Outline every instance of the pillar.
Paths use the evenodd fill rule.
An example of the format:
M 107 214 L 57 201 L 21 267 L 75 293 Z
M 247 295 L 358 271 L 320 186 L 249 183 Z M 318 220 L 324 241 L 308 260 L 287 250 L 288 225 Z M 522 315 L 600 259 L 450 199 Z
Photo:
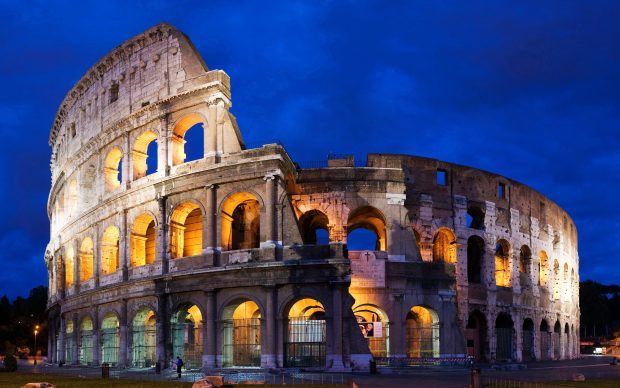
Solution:
M 389 333 L 390 357 L 406 357 L 406 337 L 405 326 L 406 312 L 403 311 L 403 304 L 404 294 L 395 294 L 393 297 L 393 313 L 391 317 L 392 320 L 389 323 Z
M 122 211 L 121 220 L 121 227 L 119 244 L 120 246 L 120 250 L 119 254 L 120 258 L 120 266 L 122 277 L 122 281 L 128 281 L 129 253 L 129 242 L 130 240 L 127 222 L 127 211 L 126 209 Z
M 127 304 L 127 300 L 122 298 L 121 303 L 120 315 L 119 340 L 119 366 L 127 366 L 128 341 L 128 327 Z
M 55 349 L 55 334 L 56 322 L 55 318 L 54 320 L 49 320 L 48 325 L 48 342 L 47 347 L 48 361 L 54 364 L 55 360 L 55 358 L 54 360 L 56 354 Z M 35 356 L 36 354 L 36 348 L 35 350 Z
M 166 295 L 161 293 L 158 297 L 158 307 L 156 323 L 156 355 L 157 361 L 163 368 L 167 366 L 166 344 L 167 340 L 167 320 L 168 320 Z
M 277 220 L 276 207 L 276 183 L 277 175 L 269 175 L 264 178 L 266 182 L 265 215 L 265 243 L 260 245 L 275 246 L 273 245 L 278 245 L 276 221 Z
M 220 107 L 219 108 L 220 103 L 220 99 L 216 99 L 208 102 L 208 113 L 207 122 L 204 126 L 204 156 L 206 157 L 217 156 L 217 130 L 219 113 Z M 224 104 L 222 100 L 220 104 Z
M 59 269 L 58 280 L 57 280 L 59 287 L 59 297 L 60 299 L 64 299 L 66 294 L 66 272 L 65 261 L 66 259 L 64 255 L 59 257 L 60 263 L 57 268 Z M 75 267 L 75 262 L 74 265 Z
M 261 344 L 261 367 L 266 368 L 276 368 L 276 358 L 277 352 L 276 343 L 277 339 L 276 332 L 277 300 L 277 290 L 274 286 L 265 287 L 266 291 L 266 304 L 265 319 L 265 332 L 262 336 L 263 340 L 263 344 Z
M 124 138 L 125 147 L 125 152 L 123 152 L 122 161 L 122 186 L 124 189 L 128 189 L 131 187 L 131 183 L 133 170 L 132 166 L 133 162 L 132 158 L 132 154 L 130 150 L 130 141 L 128 133 L 125 133 Z
M 92 238 L 93 240 L 93 272 L 94 286 L 95 288 L 99 287 L 99 279 L 101 271 L 101 248 L 100 239 L 101 241 L 100 234 L 100 227 L 98 223 L 94 227 L 94 234 Z
M 98 307 L 95 307 L 93 315 L 93 334 L 92 336 L 93 346 L 92 350 L 93 354 L 93 365 L 100 365 L 100 360 L 101 352 L 100 335 L 99 331 L 100 329 L 99 314 Z
M 207 291 L 206 318 L 206 331 L 205 335 L 206 341 L 204 345 L 203 358 L 203 368 L 216 368 L 217 343 L 217 336 L 216 325 L 217 319 L 216 315 L 217 313 L 216 296 L 215 291 Z
M 57 348 L 58 350 L 57 354 L 58 354 L 56 362 L 61 363 L 66 363 L 65 345 L 66 341 L 65 339 L 66 331 L 66 322 L 65 324 L 66 317 L 60 315 L 60 326 L 58 340 Z
M 71 352 L 72 350 L 73 359 L 72 363 L 75 364 L 79 364 L 79 346 L 78 348 L 79 337 L 78 337 L 80 329 L 79 328 L 79 324 L 78 317 L 77 313 L 74 313 L 72 318 L 73 322 L 73 333 L 70 334 L 73 336 L 73 342 Z
M 333 370 L 344 370 L 343 357 L 343 336 L 342 313 L 342 291 L 339 284 L 332 285 L 332 327 L 330 339 L 331 345 L 331 354 L 327 353 L 327 366 Z
M 159 136 L 157 140 L 158 152 L 158 165 L 157 172 L 164 176 L 168 176 L 170 171 L 169 167 L 171 163 L 172 158 L 169 154 L 169 142 L 168 125 L 169 115 L 167 114 L 160 119 L 160 123 Z
M 217 212 L 217 185 L 209 185 L 205 187 L 207 193 L 206 214 L 206 227 L 204 235 L 205 235 L 206 253 L 213 253 L 218 251 L 218 245 L 216 240 L 217 232 L 217 218 L 216 220 Z
M 77 239 L 73 241 L 74 255 L 73 259 L 74 261 L 73 270 L 74 274 L 73 279 L 73 291 L 74 295 L 78 293 L 80 288 L 80 265 L 81 267 L 80 258 L 80 253 Z
M 161 264 L 161 270 L 162 274 L 166 274 L 168 271 L 168 262 L 170 255 L 170 245 L 167 240 L 169 226 L 167 222 L 167 214 L 166 210 L 167 196 L 158 196 L 158 205 L 160 216 L 160 227 L 158 233 L 157 249 L 159 252 L 158 259 Z

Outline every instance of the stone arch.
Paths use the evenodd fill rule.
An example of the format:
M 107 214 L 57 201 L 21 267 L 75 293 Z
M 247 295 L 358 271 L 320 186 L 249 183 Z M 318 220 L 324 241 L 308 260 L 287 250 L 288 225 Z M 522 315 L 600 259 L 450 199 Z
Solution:
M 229 194 L 222 202 L 221 207 L 221 243 L 224 250 L 232 250 L 258 248 L 260 245 L 260 213 L 263 208 L 261 199 L 253 193 L 249 191 L 242 191 Z
M 522 356 L 524 361 L 535 361 L 534 344 L 534 324 L 532 319 L 526 318 L 523 323 L 522 328 Z
M 105 362 L 115 366 L 118 362 L 118 357 L 120 346 L 120 332 L 119 330 L 120 324 L 118 316 L 115 312 L 110 311 L 106 313 L 101 321 L 100 335 L 101 339 L 101 363 Z
M 170 217 L 170 246 L 172 258 L 179 258 L 198 255 L 202 254 L 202 245 L 203 217 L 204 211 L 201 205 L 194 201 L 184 201 L 176 206 Z
M 567 263 L 564 263 L 563 270 L 563 277 L 562 281 L 563 285 L 563 295 L 565 300 L 569 300 L 570 295 L 569 274 L 569 267 Z
M 439 357 L 440 351 L 440 341 L 439 318 L 438 314 L 431 308 L 420 305 L 416 305 L 409 310 L 406 316 L 406 353 L 408 358 L 433 357 Z
M 387 313 L 380 307 L 374 304 L 364 304 L 354 305 L 353 312 L 364 337 L 368 343 L 368 347 L 373 357 L 389 357 L 390 353 L 389 344 L 389 328 L 390 322 Z
M 466 335 L 467 355 L 474 358 L 478 362 L 486 360 L 487 350 L 487 323 L 485 315 L 477 309 L 476 311 L 471 312 L 468 319 L 466 327 Z
M 558 318 L 555 323 L 554 327 L 553 336 L 554 348 L 553 346 L 554 352 L 554 359 L 559 360 L 561 357 L 561 343 L 562 339 L 561 332 L 561 324 Z
M 174 309 L 170 319 L 171 329 L 172 351 L 173 351 L 172 358 L 179 356 L 184 360 L 186 368 L 202 367 L 203 324 L 203 314 L 199 306 L 190 302 L 181 302 Z
M 499 239 L 496 245 L 495 252 L 495 272 L 496 286 L 505 287 L 512 287 L 512 282 L 511 247 L 507 240 L 503 239 Z
M 221 340 L 222 348 L 222 367 L 255 367 L 260 366 L 261 356 L 261 330 L 260 319 L 263 311 L 257 302 L 250 298 L 237 297 L 224 304 L 221 312 L 222 324 L 222 336 Z
M 121 166 L 123 154 L 122 150 L 118 147 L 113 147 L 106 155 L 104 162 L 104 169 L 103 173 L 104 177 L 104 186 L 106 192 L 111 192 L 117 189 L 121 186 L 122 179 L 126 179 L 122 175 L 122 166 Z
M 540 347 L 539 345 L 540 353 L 540 360 L 549 360 L 549 351 L 551 344 L 551 335 L 548 324 L 546 319 L 543 318 L 541 321 L 539 330 L 540 342 Z
M 155 217 L 149 212 L 145 212 L 134 218 L 132 226 L 130 240 L 130 263 L 131 267 L 135 267 L 145 265 L 149 265 L 155 263 L 156 251 L 157 229 L 157 225 Z
M 326 328 L 326 316 L 325 309 L 322 303 L 316 299 L 307 297 L 297 297 L 294 302 L 288 303 L 287 313 L 284 317 L 287 323 L 287 335 L 285 339 L 285 367 L 325 367 L 326 363 L 326 347 L 327 343 Z
M 495 322 L 496 342 L 496 361 L 509 360 L 513 360 L 513 355 L 514 345 L 513 336 L 514 324 L 510 314 L 503 312 L 498 314 Z
M 544 287 L 548 286 L 548 280 L 549 260 L 546 251 L 542 250 L 539 253 L 539 285 Z
M 138 179 L 146 176 L 149 169 L 148 156 L 148 149 L 152 142 L 158 142 L 158 136 L 156 132 L 152 130 L 146 130 L 136 137 L 134 141 L 132 152 L 133 179 Z M 153 162 L 157 165 L 157 159 Z
M 94 273 L 93 248 L 93 240 L 89 237 L 85 237 L 82 241 L 80 248 L 79 257 L 80 263 L 79 267 L 80 273 L 80 283 L 84 283 L 91 279 Z
M 433 262 L 456 263 L 456 238 L 453 232 L 448 228 L 443 227 L 438 229 L 433 239 Z
M 387 243 L 386 220 L 385 216 L 377 208 L 366 205 L 357 208 L 350 212 L 348 218 L 346 230 L 347 230 L 347 236 L 357 229 L 365 229 L 370 231 L 375 234 L 377 241 L 376 239 L 375 251 L 383 251 L 387 250 Z
M 93 335 L 94 327 L 92 318 L 90 315 L 86 315 L 80 320 L 79 327 L 78 347 L 79 361 L 80 365 L 88 365 L 92 364 L 93 360 Z
M 529 287 L 532 283 L 531 274 L 532 256 L 530 248 L 526 245 L 522 245 L 520 249 L 519 255 L 519 259 L 518 268 L 520 279 L 520 285 L 523 287 Z
M 470 284 L 481 284 L 484 278 L 484 250 L 485 244 L 482 238 L 474 235 L 469 237 L 467 241 L 467 279 Z
M 101 270 L 102 274 L 110 274 L 116 272 L 119 267 L 119 255 L 120 233 L 119 229 L 115 226 L 108 226 L 103 233 L 101 241 Z
M 184 116 L 176 122 L 173 128 L 173 133 L 171 138 L 172 152 L 172 165 L 175 166 L 184 163 L 186 160 L 185 145 L 186 142 L 185 137 L 188 130 L 198 124 L 207 125 L 207 121 L 205 117 L 198 113 L 192 113 Z M 204 127 L 203 132 L 204 134 Z
M 72 246 L 65 247 L 64 268 L 65 266 L 65 285 L 66 289 L 70 288 L 75 282 L 74 276 L 75 260 L 75 254 L 74 250 Z
M 153 307 L 147 304 L 140 304 L 131 321 L 131 333 L 132 365 L 135 367 L 150 367 L 156 364 L 156 347 L 157 341 L 156 328 L 157 316 Z
M 75 330 L 73 322 L 71 319 L 64 318 L 65 320 L 65 345 L 64 349 L 60 349 L 60 351 L 64 351 L 64 361 L 68 364 L 73 364 L 74 361 L 73 356 L 73 351 L 75 343 L 75 338 L 73 334 Z
M 564 326 L 565 345 L 564 350 L 564 358 L 570 358 L 572 354 L 571 349 L 571 343 L 570 330 L 568 322 L 566 322 Z
M 556 300 L 560 300 L 561 296 L 561 286 L 560 267 L 559 263 L 557 259 L 555 259 L 553 265 L 553 299 Z
M 313 209 L 315 210 L 310 210 L 302 214 L 299 220 L 300 225 L 302 230 L 302 236 L 304 244 L 317 244 L 318 239 L 317 237 L 317 233 L 319 230 L 323 230 L 329 234 L 329 220 L 327 215 L 318 209 Z

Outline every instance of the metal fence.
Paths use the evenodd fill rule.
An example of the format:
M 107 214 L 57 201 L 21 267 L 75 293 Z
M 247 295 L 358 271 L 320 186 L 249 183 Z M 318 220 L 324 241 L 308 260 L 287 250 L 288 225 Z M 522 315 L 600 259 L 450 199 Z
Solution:
M 568 384 L 565 385 L 556 383 L 552 383 L 529 381 L 523 381 L 492 377 L 482 377 L 480 387 L 489 388 L 570 388 L 575 386 Z

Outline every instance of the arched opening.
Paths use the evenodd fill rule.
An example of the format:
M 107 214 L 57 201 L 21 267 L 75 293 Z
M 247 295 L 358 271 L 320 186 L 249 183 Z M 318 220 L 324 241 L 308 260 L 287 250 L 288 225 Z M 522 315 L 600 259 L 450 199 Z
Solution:
M 77 209 L 78 202 L 77 204 L 78 199 L 77 194 L 78 196 L 78 190 L 77 183 L 76 179 L 71 179 L 68 185 L 68 199 L 67 197 L 68 207 L 67 205 L 69 216 L 75 216 Z
M 65 211 L 65 194 L 64 189 L 57 194 L 56 205 L 56 219 L 57 225 L 61 225 L 59 224 L 64 221 Z
M 420 306 L 414 306 L 408 312 L 406 318 L 406 350 L 408 358 L 433 357 L 439 357 L 440 351 L 439 319 L 437 313 L 431 309 Z
M 322 212 L 318 210 L 310 210 L 302 215 L 299 220 L 302 230 L 304 244 L 314 244 L 325 245 L 329 243 L 328 225 L 329 223 L 328 217 Z M 327 240 L 325 240 L 325 236 L 327 233 Z
M 380 211 L 373 207 L 369 206 L 363 206 L 352 211 L 349 216 L 347 226 L 347 248 L 350 250 L 364 250 L 385 251 L 387 247 L 385 220 Z M 359 229 L 363 229 L 372 233 L 353 233 Z M 366 248 L 371 248 L 371 241 L 375 242 L 373 249 L 363 249 Z
M 79 350 L 79 363 L 82 365 L 88 365 L 92 364 L 93 360 L 93 323 L 91 317 L 85 317 L 80 324 L 79 341 L 78 346 L 79 344 L 78 352 Z
M 563 269 L 563 296 L 564 300 L 569 300 L 569 294 L 570 290 L 569 281 L 569 268 L 567 263 L 565 263 Z
M 483 264 L 484 241 L 481 237 L 477 236 L 470 236 L 467 242 L 467 266 L 468 282 L 471 284 L 478 284 L 482 282 L 483 276 L 483 270 L 482 272 Z
M 481 230 L 484 229 L 484 220 L 485 216 L 484 213 L 479 206 L 474 205 L 470 205 L 468 208 L 466 218 L 467 227 L 469 228 Z
M 132 324 L 132 363 L 134 367 L 150 367 L 156 364 L 156 315 L 149 307 L 143 307 L 135 314 Z
M 500 239 L 496 245 L 495 254 L 495 269 L 496 285 L 502 287 L 511 287 L 511 282 L 510 247 L 509 243 L 505 239 Z
M 369 304 L 362 304 L 353 308 L 353 311 L 363 336 L 367 340 L 369 349 L 373 357 L 389 357 L 389 320 L 385 312 L 376 306 Z
M 107 313 L 102 321 L 100 334 L 101 336 L 101 361 L 115 366 L 118 362 L 120 336 L 119 329 L 119 321 L 116 315 L 112 313 Z
M 75 344 L 74 339 L 74 326 L 72 320 L 67 320 L 65 324 L 65 347 L 64 351 L 66 364 L 71 364 L 74 362 L 73 357 L 73 349 Z
M 551 344 L 551 334 L 549 330 L 549 326 L 546 320 L 542 319 L 540 326 L 540 360 L 549 360 L 549 351 Z
M 170 241 L 172 258 L 178 258 L 198 255 L 202 254 L 202 213 L 200 208 L 197 204 L 190 202 L 185 202 L 177 206 L 171 216 L 170 229 Z
M 81 171 L 80 178 L 80 184 L 81 202 L 85 208 L 95 204 L 97 198 L 96 191 L 96 184 L 98 181 L 97 173 L 97 169 L 94 164 L 95 162 L 91 160 L 91 161 L 85 164 Z
M 525 318 L 522 328 L 523 339 L 522 344 L 522 356 L 524 361 L 531 361 L 535 360 L 534 347 L 534 322 L 529 318 Z
M 197 115 L 193 114 L 184 117 L 176 124 L 173 130 L 172 143 L 172 163 L 174 166 L 194 160 L 201 159 L 204 157 L 204 136 L 203 119 Z
M 255 196 L 246 192 L 240 192 L 234 194 L 227 198 L 222 207 L 222 216 L 221 220 L 222 226 L 222 245 L 225 250 L 233 250 L 259 248 L 260 244 L 260 204 Z
M 547 286 L 548 284 L 548 270 L 549 268 L 548 257 L 545 251 L 543 250 L 544 251 L 540 251 L 539 256 L 540 263 L 539 264 L 539 285 L 542 286 Z
M 565 337 L 565 341 L 564 358 L 570 358 L 571 354 L 571 345 L 570 332 L 568 323 L 565 323 L 564 331 Z
M 319 301 L 309 298 L 304 298 L 293 304 L 289 310 L 287 318 L 288 322 L 288 328 L 285 346 L 285 361 L 286 367 L 324 367 L 326 364 L 326 328 L 325 311 L 323 306 Z
M 111 192 L 117 189 L 121 186 L 122 178 L 122 167 L 121 163 L 122 157 L 122 151 L 118 148 L 114 148 L 110 151 L 109 151 L 105 159 L 104 166 L 104 184 L 106 192 Z
M 119 267 L 119 239 L 120 233 L 118 228 L 114 226 L 110 226 L 105 229 L 102 237 L 101 248 L 101 270 L 103 274 L 110 274 L 116 272 Z
M 561 295 L 561 285 L 560 270 L 560 266 L 558 260 L 556 260 L 558 259 L 554 260 L 553 275 L 553 299 L 555 300 L 559 300 Z
M 93 242 L 90 237 L 86 237 L 82 242 L 80 249 L 80 264 L 79 268 L 80 272 L 80 282 L 84 283 L 93 277 L 94 268 L 93 265 Z
M 442 228 L 437 231 L 433 240 L 433 261 L 436 262 L 452 263 L 456 263 L 456 239 L 453 232 L 446 228 Z
M 223 317 L 223 339 L 222 341 L 223 367 L 256 367 L 260 366 L 261 356 L 261 334 L 260 321 L 261 315 L 260 310 L 257 304 L 250 300 L 240 300 L 229 304 L 224 310 Z
M 130 243 L 130 263 L 132 267 L 154 264 L 156 252 L 156 237 L 155 222 L 152 216 L 146 213 L 143 213 L 135 219 L 133 224 Z
M 561 325 L 559 321 L 559 320 L 555 322 L 554 329 L 554 359 L 558 360 L 559 359 L 561 358 Z
M 134 143 L 134 146 L 132 154 L 133 170 L 133 179 L 138 179 L 157 171 L 157 134 L 152 131 L 146 131 L 137 137 Z
M 478 362 L 482 361 L 486 359 L 486 339 L 487 325 L 485 316 L 480 311 L 475 311 L 469 315 L 466 328 L 467 330 L 467 348 L 468 356 L 473 357 Z
M 65 252 L 65 262 L 64 260 L 65 268 L 65 288 L 68 289 L 74 284 L 74 276 L 75 256 L 74 251 L 72 247 L 67 247 Z
M 179 356 L 184 362 L 186 369 L 195 368 L 200 368 L 202 365 L 202 314 L 200 310 L 196 305 L 185 304 L 178 307 L 171 317 L 171 330 L 173 358 Z
M 513 350 L 513 322 L 509 314 L 504 313 L 500 313 L 497 318 L 495 323 L 496 337 L 496 361 L 503 361 L 512 360 Z
M 523 287 L 528 287 L 532 285 L 531 276 L 531 264 L 532 260 L 530 248 L 526 245 L 523 245 L 520 249 L 519 262 L 518 266 L 520 281 L 520 285 Z

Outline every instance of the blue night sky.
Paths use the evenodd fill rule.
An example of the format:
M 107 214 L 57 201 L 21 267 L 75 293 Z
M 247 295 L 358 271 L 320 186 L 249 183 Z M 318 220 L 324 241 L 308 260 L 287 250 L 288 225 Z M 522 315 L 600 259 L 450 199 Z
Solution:
M 4 0 L 1 5 L 0 111 L 2 143 L 0 179 L 0 201 L 4 204 L 0 221 L 0 295 L 27 295 L 30 288 L 47 282 L 43 256 L 49 233 L 46 204 L 50 183 L 48 134 L 58 105 L 71 87 L 91 65 L 123 41 L 164 20 L 188 34 L 211 69 L 224 69 L 232 78 L 233 109 L 246 142 L 280 139 L 296 161 L 324 159 L 329 152 L 353 153 L 362 159 L 367 152 L 404 153 L 431 157 L 492 171 L 530 185 L 555 201 L 573 216 L 579 233 L 581 277 L 607 283 L 620 283 L 620 208 L 616 203 L 620 189 L 620 45 L 620 1 L 459 1 L 354 2 L 308 1 L 258 2 L 175 1 L 171 3 L 139 1 L 56 2 Z

